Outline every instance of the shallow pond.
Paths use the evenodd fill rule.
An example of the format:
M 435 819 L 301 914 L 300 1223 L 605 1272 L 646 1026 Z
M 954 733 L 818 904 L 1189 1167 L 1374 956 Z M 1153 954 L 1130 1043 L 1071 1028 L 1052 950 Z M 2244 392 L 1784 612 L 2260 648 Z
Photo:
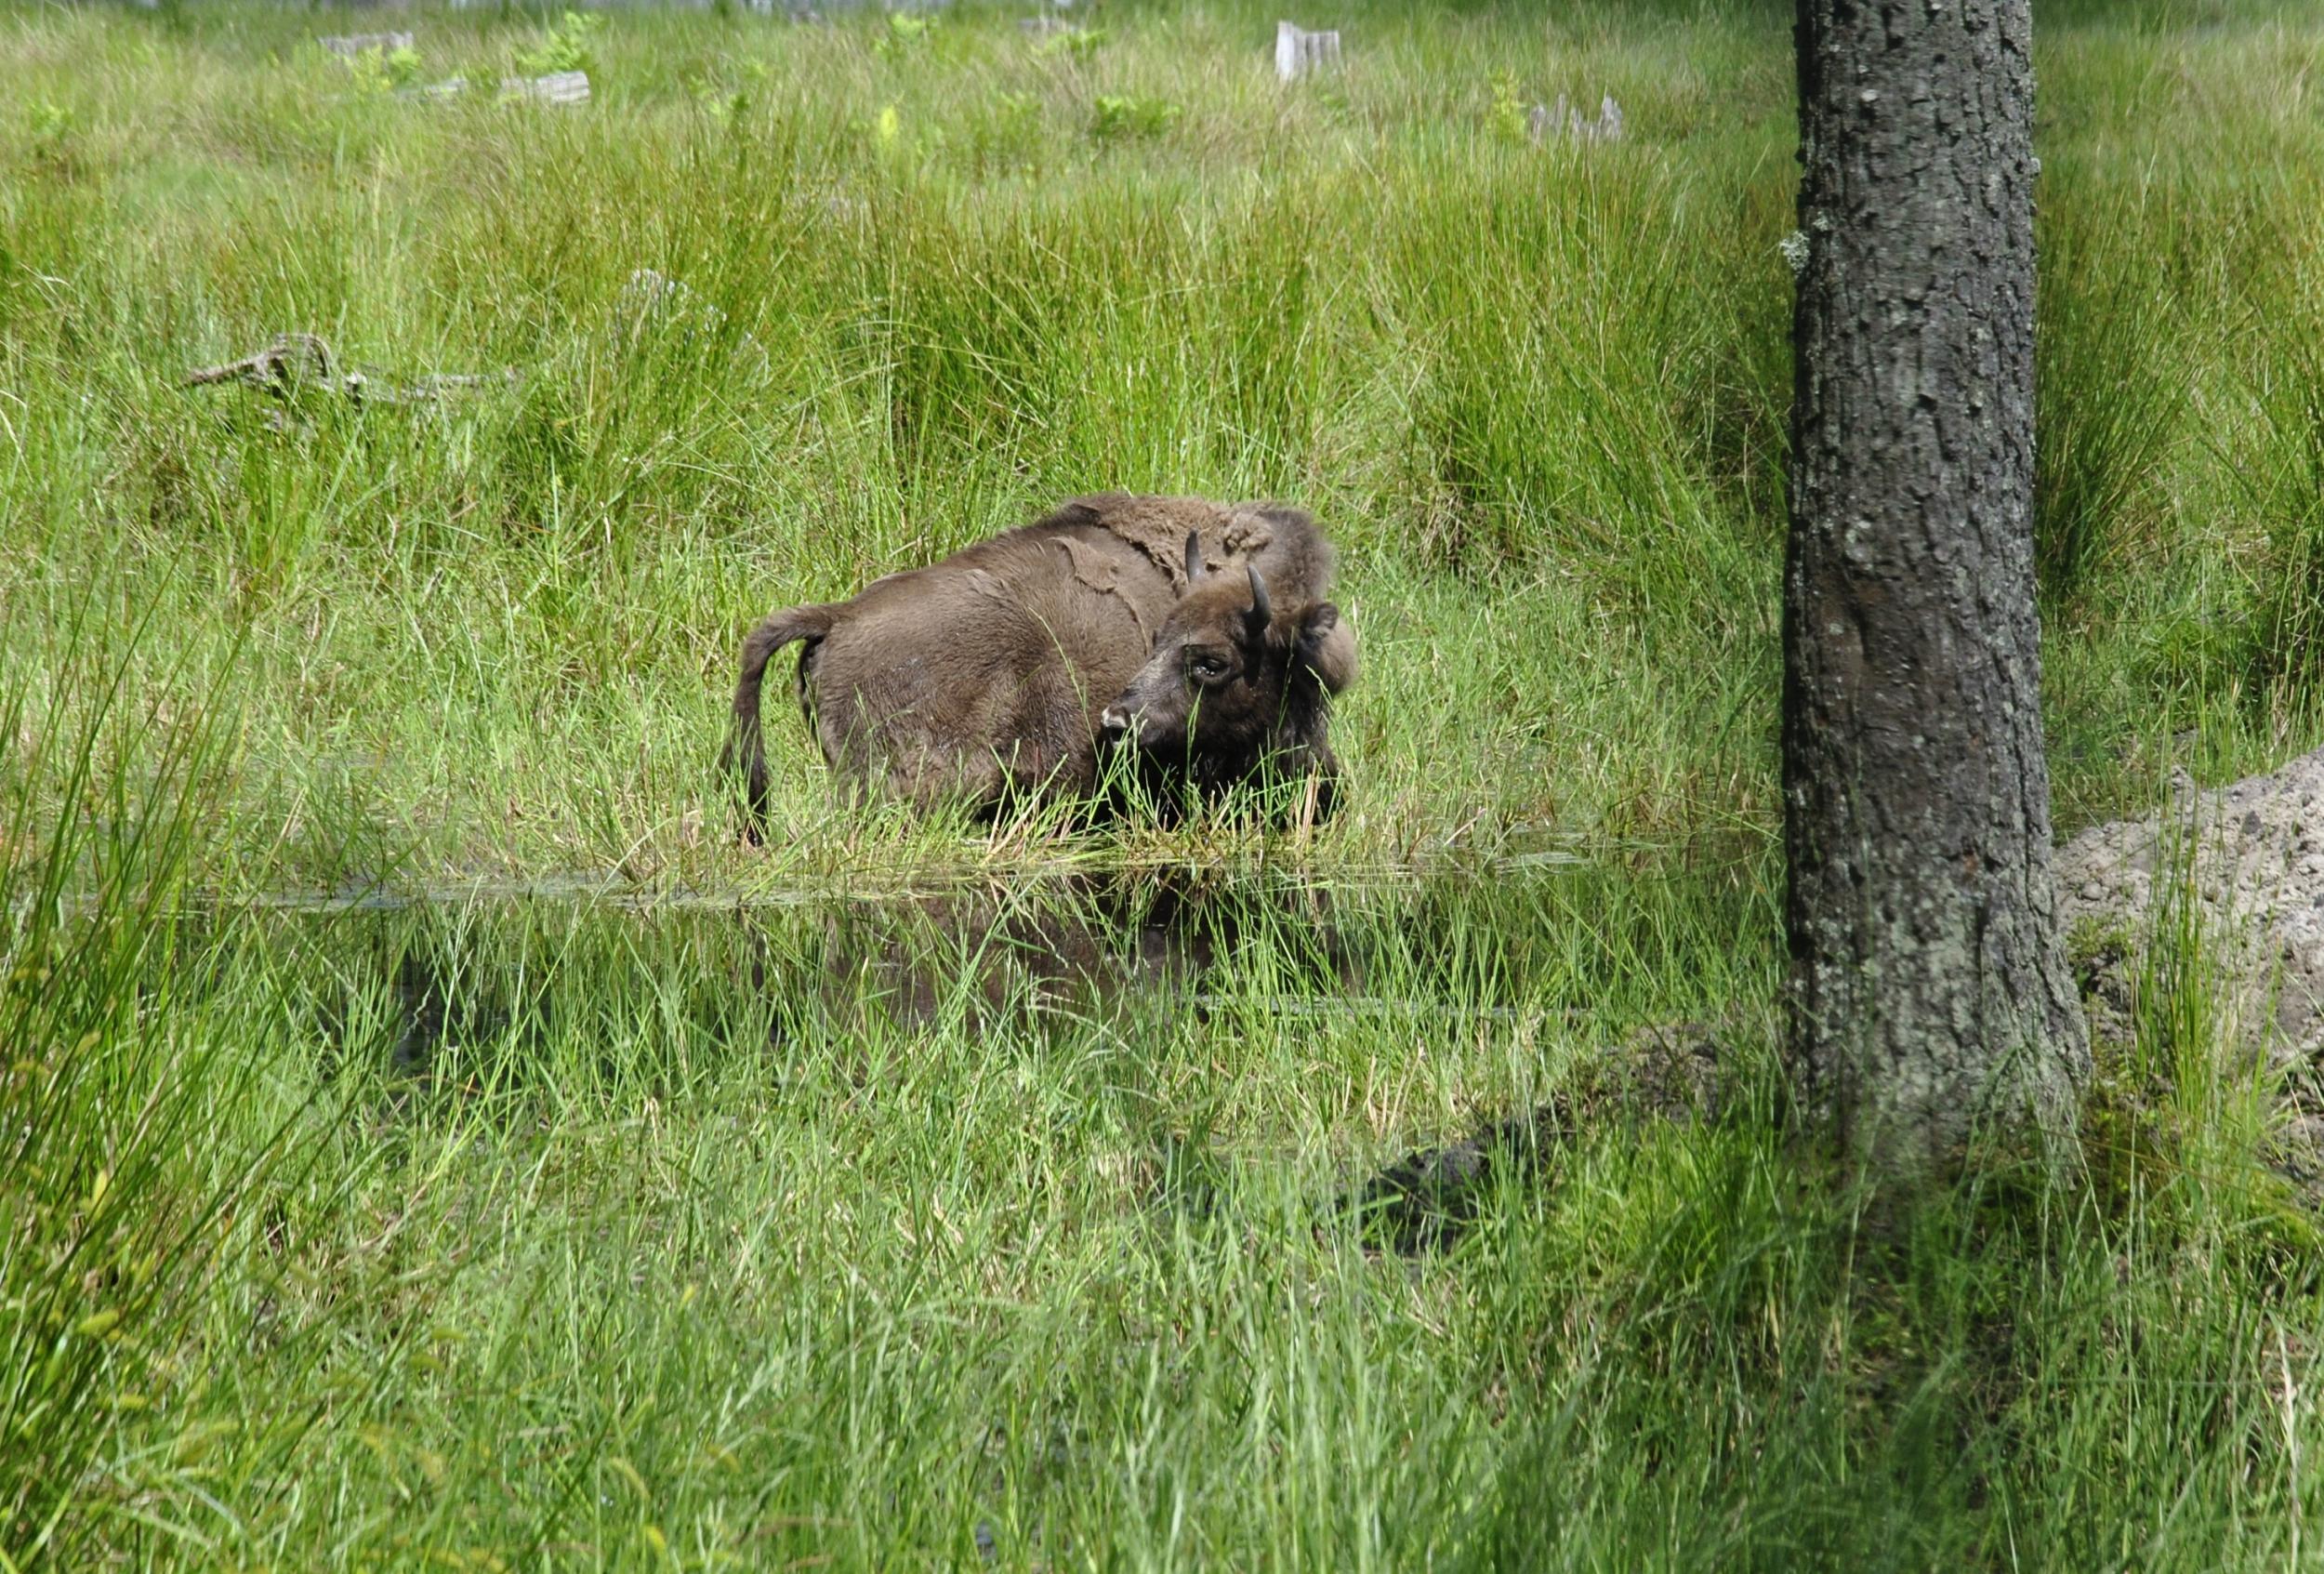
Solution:
M 1092 1060 L 1090 1096 L 1151 1081 L 1175 1056 L 1207 1055 L 1227 1081 L 1389 1081 L 1417 1060 L 1457 1065 L 1488 1049 L 1502 1078 L 1529 1079 L 1541 1038 L 1614 1034 L 1637 1022 L 1702 1011 L 1765 959 L 1766 891 L 1745 866 L 1657 879 L 1578 860 L 1524 860 L 1487 872 L 1343 880 L 1153 870 L 947 886 L 904 895 L 637 901 L 564 888 L 280 900 L 208 915 L 229 939 L 220 966 L 264 968 L 290 1030 L 315 1042 L 336 1078 L 373 1076 L 400 1107 L 420 1094 L 516 1096 L 543 1089 L 653 1095 L 742 1060 L 763 1062 L 770 1089 L 873 1088 L 906 1061 L 918 1076 L 943 1065 L 1043 1052 Z M 1239 1040 L 1253 1052 L 1250 1064 L 1222 1047 Z

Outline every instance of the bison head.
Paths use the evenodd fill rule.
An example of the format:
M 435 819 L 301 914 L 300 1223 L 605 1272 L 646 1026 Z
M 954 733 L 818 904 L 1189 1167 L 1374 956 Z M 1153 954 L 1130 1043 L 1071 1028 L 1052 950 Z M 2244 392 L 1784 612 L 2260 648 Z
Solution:
M 1355 658 L 1353 635 L 1328 601 L 1276 607 L 1261 572 L 1254 564 L 1242 575 L 1204 574 L 1197 538 L 1187 540 L 1187 589 L 1157 632 L 1148 662 L 1100 718 L 1108 741 L 1134 747 L 1148 775 L 1168 779 L 1183 776 L 1210 788 L 1243 781 L 1271 766 L 1286 774 L 1317 774 L 1327 781 L 1337 769 L 1327 738 L 1328 699 L 1353 681 Z

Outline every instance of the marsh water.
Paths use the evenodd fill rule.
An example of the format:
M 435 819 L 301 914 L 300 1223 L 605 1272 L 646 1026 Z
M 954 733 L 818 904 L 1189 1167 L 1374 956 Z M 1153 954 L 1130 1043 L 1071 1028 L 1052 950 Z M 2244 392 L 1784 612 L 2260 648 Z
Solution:
M 235 938 L 226 949 L 272 975 L 292 1032 L 315 1044 L 335 1081 L 376 1088 L 390 1110 L 593 1088 L 613 1100 L 658 1098 L 700 1077 L 755 1067 L 772 1096 L 868 1098 L 946 1064 L 991 1071 L 1033 1054 L 1098 1101 L 1142 1087 L 1162 1127 L 1233 1121 L 1232 1095 L 1195 1090 L 1189 1057 L 1239 1083 L 1248 1048 L 1287 1087 L 1309 1076 L 1362 1082 L 1492 1043 L 1504 1065 L 1549 1028 L 1625 1024 L 1696 1008 L 1688 980 L 1709 993 L 1764 932 L 1763 888 L 1746 867 L 1658 880 L 1582 860 L 1525 856 L 1482 871 L 1336 880 L 1176 869 L 951 885 L 905 895 L 808 895 L 747 903 L 700 896 L 635 902 L 563 888 L 285 900 L 211 916 Z

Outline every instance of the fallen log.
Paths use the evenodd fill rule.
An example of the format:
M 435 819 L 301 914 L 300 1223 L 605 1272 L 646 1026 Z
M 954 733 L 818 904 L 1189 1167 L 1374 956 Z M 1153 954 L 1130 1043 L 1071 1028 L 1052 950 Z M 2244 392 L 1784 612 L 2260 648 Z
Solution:
M 391 379 L 376 372 L 354 367 L 342 371 L 327 342 L 311 333 L 278 333 L 263 349 L 239 359 L 191 371 L 183 381 L 186 388 L 234 383 L 259 390 L 287 404 L 310 390 L 328 392 L 359 403 L 403 404 L 432 402 L 448 393 L 514 383 L 521 379 L 517 367 L 488 374 L 433 374 L 409 379 Z

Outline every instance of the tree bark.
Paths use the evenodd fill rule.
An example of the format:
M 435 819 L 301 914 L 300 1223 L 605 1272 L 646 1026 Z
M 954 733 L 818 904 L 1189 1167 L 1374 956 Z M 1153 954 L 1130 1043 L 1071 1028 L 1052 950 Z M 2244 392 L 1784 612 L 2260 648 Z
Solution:
M 1845 1148 L 1882 1170 L 1919 1171 L 1958 1157 L 1975 1131 L 2063 1115 L 2089 1067 L 2087 1039 L 2056 921 L 2032 561 L 2033 388 L 2032 86 L 2028 0 L 1798 0 L 1796 36 L 1804 171 L 1798 213 L 1805 243 L 1794 318 L 1795 397 L 1784 614 L 1783 762 L 1790 975 L 1789 1062 L 1810 1107 L 1832 1120 Z

